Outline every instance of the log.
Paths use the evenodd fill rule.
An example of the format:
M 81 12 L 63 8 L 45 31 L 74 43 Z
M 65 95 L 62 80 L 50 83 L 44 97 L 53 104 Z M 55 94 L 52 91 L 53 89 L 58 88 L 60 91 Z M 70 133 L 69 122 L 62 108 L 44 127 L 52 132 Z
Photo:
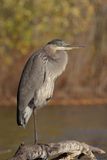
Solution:
M 47 159 L 54 160 L 71 160 L 77 158 L 79 159 L 81 156 L 85 155 L 91 160 L 96 160 L 94 153 L 103 154 L 106 152 L 96 147 L 91 146 L 86 144 L 87 143 L 81 143 L 77 141 L 71 140 L 73 141 L 66 141 L 57 143 L 41 144 L 29 145 L 21 144 L 15 154 L 11 160 L 34 160 L 38 159 L 49 160 Z

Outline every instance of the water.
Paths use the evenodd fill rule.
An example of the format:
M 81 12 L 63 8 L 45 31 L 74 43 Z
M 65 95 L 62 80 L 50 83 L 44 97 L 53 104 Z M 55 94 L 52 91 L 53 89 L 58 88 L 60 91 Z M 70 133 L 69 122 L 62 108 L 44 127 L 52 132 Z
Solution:
M 48 106 L 38 111 L 38 127 L 39 141 L 43 143 L 52 142 L 56 142 L 64 140 L 74 140 L 83 141 L 94 146 L 99 147 L 107 151 L 107 107 L 105 106 L 53 106 Z M 1 107 L 0 110 L 0 160 L 5 160 L 10 158 L 15 152 L 20 143 L 24 141 L 27 144 L 32 144 L 33 142 L 33 131 L 32 118 L 30 121 L 28 125 L 25 130 L 22 128 L 17 126 L 16 121 L 16 108 L 14 107 Z M 107 160 L 107 157 L 105 158 L 100 157 L 99 160 Z

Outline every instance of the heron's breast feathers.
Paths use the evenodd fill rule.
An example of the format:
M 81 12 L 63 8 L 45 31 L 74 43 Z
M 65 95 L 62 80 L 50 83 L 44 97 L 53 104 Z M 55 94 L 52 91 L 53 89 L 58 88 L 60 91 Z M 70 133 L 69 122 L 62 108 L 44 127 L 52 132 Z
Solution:
M 34 99 L 34 103 L 37 108 L 40 107 L 41 107 L 47 104 L 48 98 L 49 100 L 51 96 L 52 98 L 54 86 L 54 83 L 53 78 L 52 80 L 49 76 L 45 81 L 41 87 L 35 94 Z

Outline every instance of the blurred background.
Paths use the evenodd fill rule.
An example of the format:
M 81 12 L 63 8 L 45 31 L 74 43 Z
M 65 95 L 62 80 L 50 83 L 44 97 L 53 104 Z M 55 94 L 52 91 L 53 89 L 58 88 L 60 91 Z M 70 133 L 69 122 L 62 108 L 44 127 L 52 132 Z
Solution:
M 5 159 L 4 153 L 9 151 L 8 148 L 16 148 L 22 139 L 26 142 L 31 142 L 31 136 L 33 132 L 31 132 L 32 125 L 29 124 L 27 130 L 24 130 L 17 127 L 15 122 L 16 100 L 17 89 L 21 73 L 25 63 L 29 56 L 49 41 L 55 38 L 60 38 L 72 44 L 83 45 L 87 46 L 83 49 L 74 51 L 69 56 L 69 63 L 66 70 L 56 83 L 56 85 L 53 100 L 50 105 L 55 105 L 52 107 L 48 106 L 46 109 L 42 109 L 38 117 L 40 125 L 39 129 L 40 131 L 40 140 L 44 142 L 51 141 L 58 141 L 64 139 L 71 139 L 84 140 L 89 143 L 107 149 L 107 110 L 106 106 L 107 102 L 107 29 L 107 1 L 105 0 L 53 0 L 13 0 L 0 0 L 0 107 L 0 155 Z M 9 106 L 15 106 L 10 108 Z

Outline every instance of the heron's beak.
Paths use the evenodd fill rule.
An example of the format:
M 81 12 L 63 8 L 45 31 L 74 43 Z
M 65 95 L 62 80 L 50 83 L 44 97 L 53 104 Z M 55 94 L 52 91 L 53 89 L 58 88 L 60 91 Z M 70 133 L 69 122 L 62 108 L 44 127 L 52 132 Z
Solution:
M 74 46 L 67 44 L 68 45 L 64 46 L 65 50 L 70 50 L 83 48 L 86 46 Z
M 70 50 L 83 48 L 86 46 L 74 46 L 67 44 L 65 46 L 57 47 L 56 51 L 57 50 Z

